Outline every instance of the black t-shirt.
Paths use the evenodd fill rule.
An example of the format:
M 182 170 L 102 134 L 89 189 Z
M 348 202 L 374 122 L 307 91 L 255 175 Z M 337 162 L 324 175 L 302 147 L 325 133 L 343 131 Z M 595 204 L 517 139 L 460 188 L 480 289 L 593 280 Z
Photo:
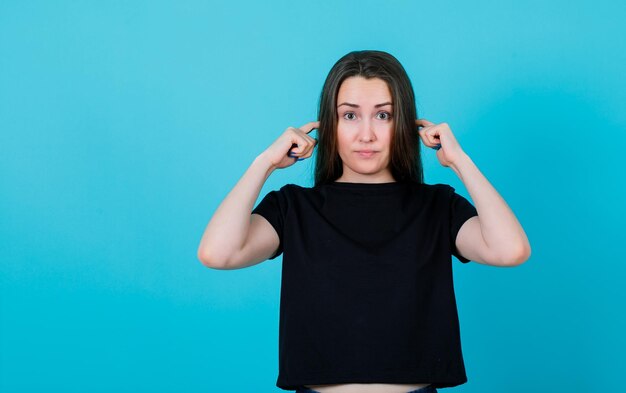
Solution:
M 302 385 L 349 383 L 430 383 L 436 388 L 457 386 L 467 381 L 461 348 L 459 324 L 453 283 L 451 254 L 462 262 L 470 261 L 459 254 L 455 246 L 456 235 L 466 220 L 477 215 L 476 207 L 447 184 L 421 184 L 413 182 L 369 183 L 345 183 L 335 182 L 309 188 L 288 184 L 267 194 L 252 212 L 264 216 L 278 233 L 280 245 L 272 260 L 283 253 L 279 332 L 279 373 L 276 386 L 285 390 L 294 390 Z

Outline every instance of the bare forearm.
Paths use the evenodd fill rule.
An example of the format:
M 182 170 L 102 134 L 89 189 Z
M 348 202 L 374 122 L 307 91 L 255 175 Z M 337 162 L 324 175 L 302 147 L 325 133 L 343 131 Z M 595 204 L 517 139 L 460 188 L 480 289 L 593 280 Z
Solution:
M 204 261 L 224 261 L 244 245 L 248 231 L 251 212 L 265 182 L 274 169 L 268 160 L 262 154 L 257 156 L 248 169 L 218 207 L 209 222 L 202 237 L 198 251 L 198 257 Z
M 530 254 L 530 245 L 524 230 L 514 214 L 505 201 L 480 171 L 468 155 L 463 154 L 461 159 L 450 166 L 463 182 L 471 197 L 478 212 L 481 225 L 481 231 L 486 244 L 497 255 L 504 259 L 509 259 L 527 258 Z

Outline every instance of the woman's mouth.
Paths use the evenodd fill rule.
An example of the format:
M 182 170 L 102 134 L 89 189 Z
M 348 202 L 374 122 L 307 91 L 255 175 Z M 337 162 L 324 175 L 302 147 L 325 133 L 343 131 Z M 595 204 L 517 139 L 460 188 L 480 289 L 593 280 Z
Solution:
M 358 157 L 367 158 L 372 157 L 378 151 L 366 150 L 362 150 L 360 151 L 356 151 L 356 153 L 360 156 Z

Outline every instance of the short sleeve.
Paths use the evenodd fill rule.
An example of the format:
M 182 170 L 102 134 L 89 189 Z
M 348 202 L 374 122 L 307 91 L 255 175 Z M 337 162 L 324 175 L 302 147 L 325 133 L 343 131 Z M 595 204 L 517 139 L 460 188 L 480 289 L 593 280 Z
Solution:
M 456 193 L 453 187 L 450 186 L 450 237 L 452 254 L 463 263 L 469 262 L 470 260 L 462 256 L 456 248 L 456 238 L 459 231 L 463 224 L 470 218 L 478 215 L 476 208 L 464 197 Z
M 251 213 L 261 215 L 272 225 L 279 237 L 279 246 L 274 255 L 268 259 L 275 259 L 283 252 L 283 234 L 284 220 L 286 209 L 286 202 L 284 192 L 284 187 L 279 190 L 274 190 L 267 193 L 258 205 L 253 209 Z

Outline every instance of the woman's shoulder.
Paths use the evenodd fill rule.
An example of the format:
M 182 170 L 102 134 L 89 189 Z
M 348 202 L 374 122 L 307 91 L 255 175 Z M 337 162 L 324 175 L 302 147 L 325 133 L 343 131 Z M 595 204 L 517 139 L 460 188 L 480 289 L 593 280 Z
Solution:
M 293 183 L 287 183 L 278 188 L 277 191 L 284 192 L 303 192 L 308 190 L 312 188 L 310 187 L 303 186 Z
M 454 189 L 453 187 L 448 184 L 444 183 L 435 183 L 431 184 L 423 183 L 422 186 L 426 189 L 436 191 L 449 191 L 450 189 Z
M 292 199 L 299 196 L 307 193 L 311 191 L 313 187 L 307 187 L 303 186 L 293 183 L 286 183 L 285 185 L 279 186 L 274 187 L 270 192 L 276 195 L 286 199 Z

